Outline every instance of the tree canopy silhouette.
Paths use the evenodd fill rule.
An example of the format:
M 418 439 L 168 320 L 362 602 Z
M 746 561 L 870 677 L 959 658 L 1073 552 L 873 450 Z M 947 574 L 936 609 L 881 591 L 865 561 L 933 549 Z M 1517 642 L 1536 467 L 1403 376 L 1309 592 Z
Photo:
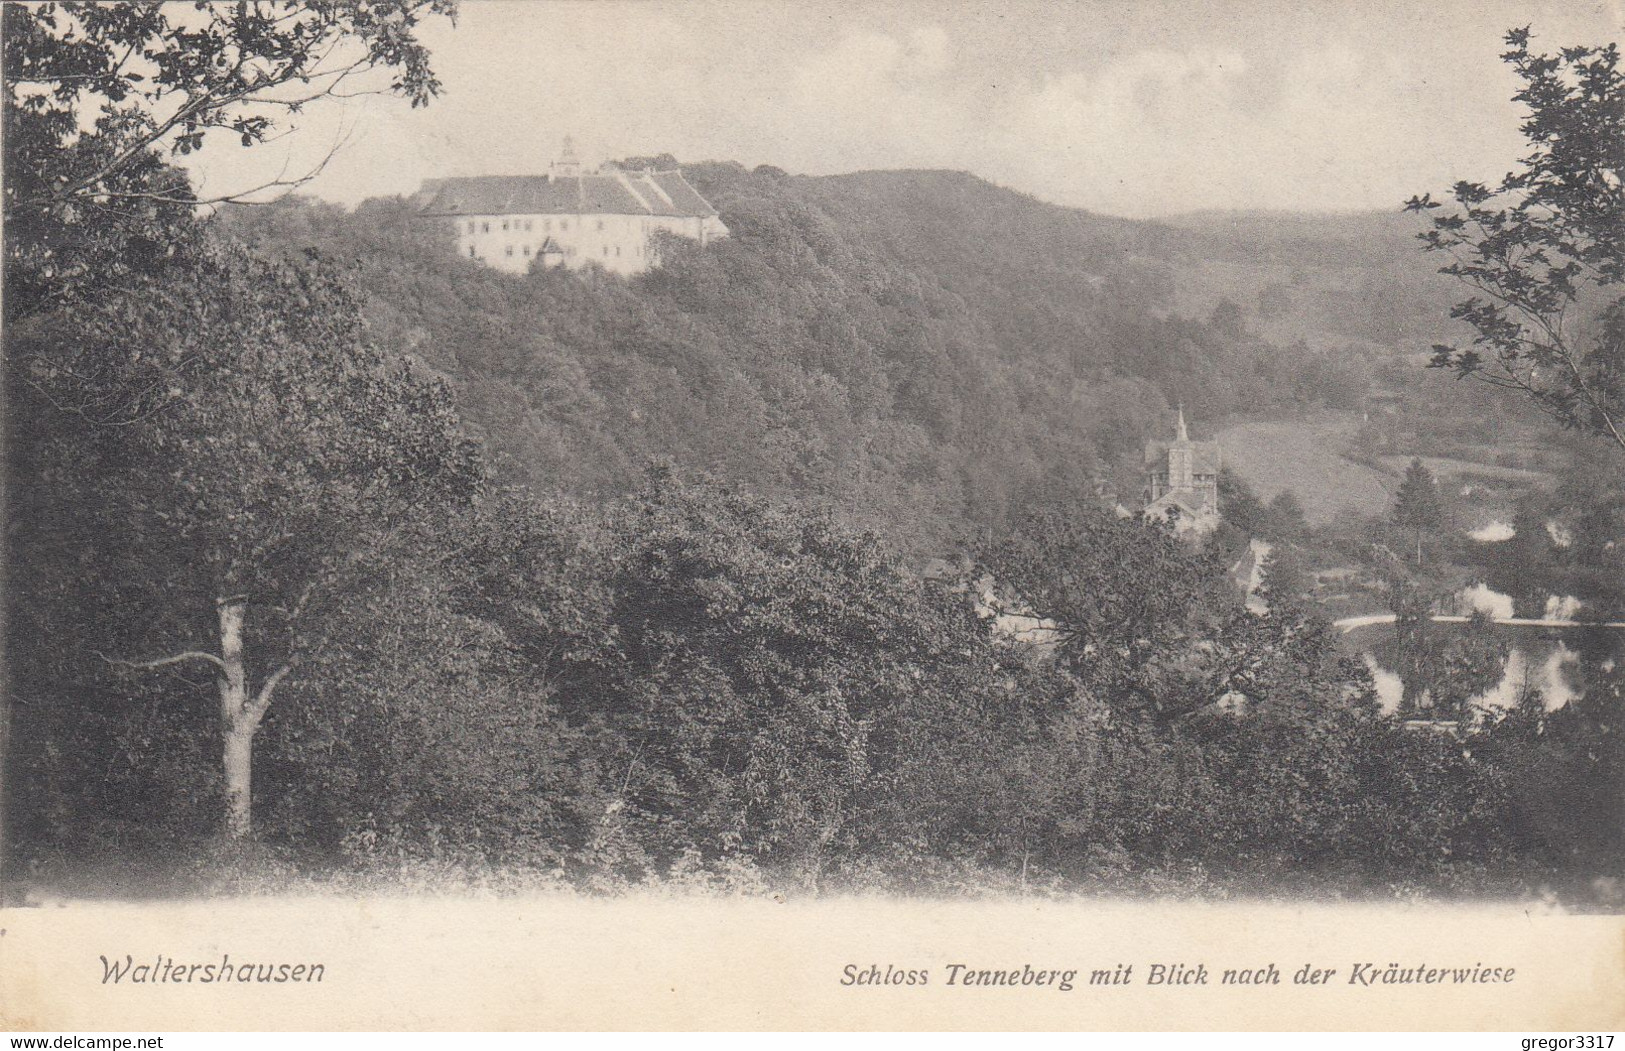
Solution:
M 1556 56 L 1530 51 L 1530 27 L 1508 31 L 1503 57 L 1524 83 L 1513 99 L 1526 105 L 1529 115 L 1520 128 L 1531 150 L 1498 184 L 1461 180 L 1451 189 L 1455 210 L 1432 217 L 1432 229 L 1420 234 L 1427 250 L 1447 253 L 1454 259 L 1440 271 L 1457 278 L 1478 293 L 1454 306 L 1450 316 L 1466 322 L 1476 333 L 1467 347 L 1436 343 L 1431 365 L 1519 392 L 1563 425 L 1601 435 L 1625 452 L 1625 297 L 1608 291 L 1625 279 L 1625 87 L 1617 45 L 1565 47 Z M 1443 206 L 1425 193 L 1406 202 L 1406 210 L 1424 212 Z

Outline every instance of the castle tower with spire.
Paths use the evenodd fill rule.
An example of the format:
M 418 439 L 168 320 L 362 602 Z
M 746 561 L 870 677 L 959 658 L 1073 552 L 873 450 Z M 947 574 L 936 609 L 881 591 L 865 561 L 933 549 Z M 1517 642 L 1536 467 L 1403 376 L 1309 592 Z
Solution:
M 582 173 L 582 167 L 571 136 L 566 135 L 563 140 L 562 146 L 559 158 L 550 164 L 550 177 L 555 178 L 579 178 Z
M 1170 442 L 1148 441 L 1145 451 L 1147 479 L 1144 512 L 1145 516 L 1171 520 L 1177 532 L 1207 532 L 1219 523 L 1218 476 L 1222 460 L 1218 443 L 1191 441 L 1181 404 L 1178 409 L 1174 440 Z

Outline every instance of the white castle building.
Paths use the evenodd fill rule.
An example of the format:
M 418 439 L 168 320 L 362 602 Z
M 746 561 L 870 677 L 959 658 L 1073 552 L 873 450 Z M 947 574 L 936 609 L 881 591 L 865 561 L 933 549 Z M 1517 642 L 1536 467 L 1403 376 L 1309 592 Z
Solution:
M 707 242 L 728 234 L 715 209 L 676 171 L 626 171 L 612 165 L 584 172 L 567 137 L 561 157 L 541 176 L 485 176 L 426 180 L 413 201 L 419 216 L 446 223 L 454 230 L 458 253 L 504 271 L 524 273 L 537 258 L 546 266 L 584 267 L 591 262 L 617 274 L 638 274 L 659 263 L 651 237 L 660 230 Z

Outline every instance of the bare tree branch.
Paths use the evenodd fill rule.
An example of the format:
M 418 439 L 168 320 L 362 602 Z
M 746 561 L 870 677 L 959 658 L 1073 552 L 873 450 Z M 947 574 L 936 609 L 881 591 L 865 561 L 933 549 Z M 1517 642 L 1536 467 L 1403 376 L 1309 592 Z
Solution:
M 257 726 L 270 706 L 276 688 L 294 669 L 298 662 L 296 659 L 282 665 L 266 679 L 246 712 L 253 725 Z
M 189 651 L 170 656 L 147 661 L 132 661 L 110 657 L 96 650 L 97 656 L 108 663 L 134 669 L 153 669 L 192 660 L 199 660 L 211 663 L 224 670 L 225 666 L 220 657 L 201 651 Z

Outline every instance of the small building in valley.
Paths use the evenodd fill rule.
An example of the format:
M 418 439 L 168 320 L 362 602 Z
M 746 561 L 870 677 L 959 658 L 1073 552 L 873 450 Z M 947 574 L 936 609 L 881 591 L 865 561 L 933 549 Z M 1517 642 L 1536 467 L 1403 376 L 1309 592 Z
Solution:
M 454 232 L 458 254 L 510 272 L 525 273 L 536 259 L 543 265 L 576 269 L 594 263 L 611 272 L 628 275 L 644 272 L 659 262 L 653 236 L 662 230 L 706 243 L 729 233 L 715 209 L 688 183 L 680 170 L 623 170 L 611 164 L 592 171 L 584 170 L 567 138 L 562 155 L 544 176 L 483 176 L 426 180 L 413 202 L 419 217 L 446 224 Z
M 1178 414 L 1175 437 L 1172 442 L 1151 441 L 1146 444 L 1144 459 L 1147 477 L 1143 515 L 1171 521 L 1176 531 L 1206 533 L 1219 523 L 1218 477 L 1221 464 L 1221 452 L 1216 442 L 1199 442 L 1190 440 L 1182 406 Z

